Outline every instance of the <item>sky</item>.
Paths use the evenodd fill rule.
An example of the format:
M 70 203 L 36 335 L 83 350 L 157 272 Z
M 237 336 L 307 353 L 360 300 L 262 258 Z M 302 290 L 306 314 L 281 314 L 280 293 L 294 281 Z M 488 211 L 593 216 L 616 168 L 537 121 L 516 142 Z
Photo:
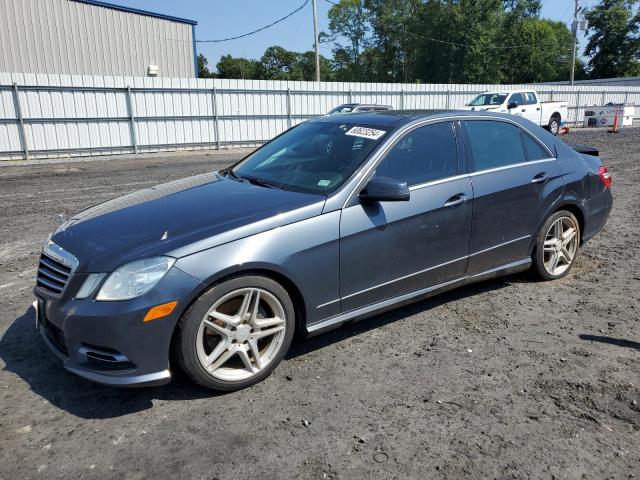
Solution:
M 266 25 L 282 17 L 302 5 L 305 0 L 104 0 L 111 3 L 189 19 L 197 21 L 196 32 L 196 40 L 220 39 L 245 33 Z M 215 70 L 215 65 L 222 55 L 230 54 L 235 57 L 260 58 L 267 47 L 277 44 L 289 50 L 300 51 L 311 50 L 313 45 L 313 26 L 311 2 L 304 9 L 280 24 L 246 38 L 220 43 L 197 43 L 197 51 L 208 57 L 210 70 Z M 543 0 L 542 17 L 566 22 L 569 27 L 573 16 L 574 0 Z M 328 27 L 327 13 L 332 4 L 326 0 L 317 0 L 319 31 L 327 31 Z M 321 54 L 331 57 L 331 45 L 321 44 Z M 587 7 L 597 4 L 597 0 L 580 0 L 580 5 Z M 580 55 L 585 44 L 584 35 L 579 35 Z

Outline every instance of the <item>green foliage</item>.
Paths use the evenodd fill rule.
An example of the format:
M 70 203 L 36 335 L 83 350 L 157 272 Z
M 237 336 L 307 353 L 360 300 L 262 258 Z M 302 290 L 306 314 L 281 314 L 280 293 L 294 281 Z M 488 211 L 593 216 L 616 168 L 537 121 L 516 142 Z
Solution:
M 259 61 L 243 58 L 236 58 L 229 55 L 222 56 L 217 65 L 217 78 L 242 79 L 291 80 L 302 80 L 311 81 L 315 79 L 315 55 L 313 51 L 309 51 L 302 53 L 289 51 L 279 46 L 270 46 L 265 52 Z M 320 60 L 321 79 L 331 81 L 334 77 L 331 62 L 321 55 Z
M 320 33 L 320 42 L 332 44 L 333 59 L 321 58 L 321 79 L 327 81 L 403 82 L 416 83 L 521 83 L 569 80 L 573 43 L 572 34 L 564 23 L 540 18 L 541 0 L 339 0 L 329 10 L 329 31 Z M 640 17 L 633 9 L 640 0 L 601 0 L 599 5 L 587 14 L 591 36 L 585 53 L 591 57 L 588 64 L 589 76 L 596 78 L 640 74 Z M 217 77 L 224 78 L 299 80 L 315 80 L 315 62 L 313 52 L 293 52 L 276 45 L 267 48 L 260 60 L 223 56 L 217 64 Z M 210 75 L 205 58 L 201 54 L 198 58 L 198 69 L 203 77 Z M 576 61 L 576 79 L 586 78 L 585 66 L 578 57 Z
M 261 63 L 259 61 L 243 58 L 235 58 L 230 55 L 226 55 L 221 57 L 220 61 L 216 64 L 218 78 L 239 79 L 263 79 L 263 72 Z
M 591 57 L 588 66 L 590 78 L 604 78 L 640 75 L 640 40 L 638 36 L 640 24 L 640 14 L 634 11 L 634 6 L 639 2 L 636 0 L 602 0 L 597 6 L 588 12 L 585 16 L 589 24 L 588 31 L 591 35 L 584 54 Z
M 208 61 L 206 57 L 202 54 L 198 54 L 197 59 L 197 70 L 199 78 L 213 78 L 216 76 L 208 69 Z

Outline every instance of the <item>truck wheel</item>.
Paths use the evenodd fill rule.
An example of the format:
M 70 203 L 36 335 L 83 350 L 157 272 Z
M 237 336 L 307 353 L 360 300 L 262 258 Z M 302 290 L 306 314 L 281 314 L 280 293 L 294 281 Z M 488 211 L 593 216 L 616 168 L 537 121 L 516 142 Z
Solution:
M 560 130 L 560 126 L 561 120 L 559 116 L 555 115 L 554 114 L 549 121 L 548 128 L 549 132 L 555 136 L 557 136 Z

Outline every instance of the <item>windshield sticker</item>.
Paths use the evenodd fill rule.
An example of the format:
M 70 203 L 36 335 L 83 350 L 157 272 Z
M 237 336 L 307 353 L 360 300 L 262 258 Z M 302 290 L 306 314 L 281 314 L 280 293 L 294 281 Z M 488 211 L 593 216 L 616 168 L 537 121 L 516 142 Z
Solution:
M 326 179 L 321 179 L 323 180 L 318 181 L 318 186 L 325 187 L 329 185 L 330 184 L 330 180 Z
M 369 139 L 376 140 L 382 137 L 386 132 L 382 130 L 378 130 L 376 129 L 357 126 L 353 126 L 349 131 L 345 132 L 345 135 L 360 137 Z

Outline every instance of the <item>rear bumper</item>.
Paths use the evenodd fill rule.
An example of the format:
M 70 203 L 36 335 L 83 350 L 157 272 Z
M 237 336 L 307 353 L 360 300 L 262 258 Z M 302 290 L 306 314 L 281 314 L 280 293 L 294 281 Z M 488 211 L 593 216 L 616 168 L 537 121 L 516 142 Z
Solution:
M 150 386 L 165 384 L 172 380 L 169 368 L 169 352 L 171 339 L 176 323 L 200 282 L 177 269 L 172 269 L 162 281 L 150 292 L 136 299 L 118 302 L 98 302 L 90 299 L 78 300 L 71 298 L 54 299 L 38 294 L 35 304 L 36 310 L 37 328 L 46 344 L 63 362 L 65 368 L 75 374 L 94 382 L 115 387 Z M 143 322 L 144 315 L 153 306 L 173 300 L 178 300 L 178 308 L 169 316 L 149 322 Z

